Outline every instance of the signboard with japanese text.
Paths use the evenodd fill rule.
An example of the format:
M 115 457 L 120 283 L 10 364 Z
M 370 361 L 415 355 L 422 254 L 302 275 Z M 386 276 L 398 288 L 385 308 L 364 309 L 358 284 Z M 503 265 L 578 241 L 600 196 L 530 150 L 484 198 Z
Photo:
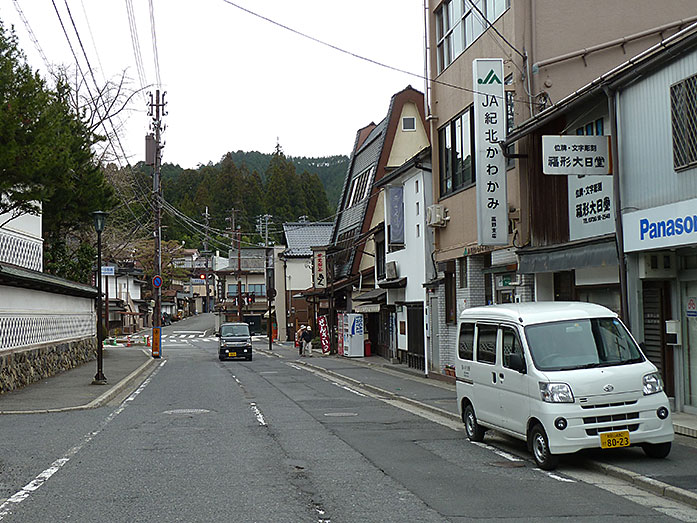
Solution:
M 314 288 L 326 288 L 327 286 L 326 255 L 326 251 L 322 250 L 315 250 L 313 253 L 314 279 Z
M 330 351 L 330 341 L 328 324 L 327 320 L 327 316 L 320 316 L 318 319 L 319 332 L 320 336 L 322 351 L 324 354 L 328 354 Z
M 161 358 L 161 327 L 152 327 L 151 353 L 153 358 Z
M 610 154 L 610 136 L 561 135 L 542 136 L 543 173 L 551 175 L 612 175 L 612 164 Z
M 612 178 L 605 176 L 568 176 L 568 195 L 569 239 L 574 240 L 594 237 L 614 233 L 615 229 Z
M 101 275 L 104 276 L 114 276 L 115 274 L 115 267 L 113 266 L 102 266 L 101 269 Z
M 476 179 L 478 245 L 508 245 L 508 213 L 506 179 L 506 160 L 498 143 L 506 138 L 506 108 L 503 78 L 503 59 L 474 59 L 473 64 L 474 100 Z

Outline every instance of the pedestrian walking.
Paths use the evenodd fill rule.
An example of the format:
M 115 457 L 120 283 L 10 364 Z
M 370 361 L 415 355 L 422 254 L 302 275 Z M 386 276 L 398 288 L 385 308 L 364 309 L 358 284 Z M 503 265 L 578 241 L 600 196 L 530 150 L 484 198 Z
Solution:
M 312 343 L 313 335 L 310 327 L 308 325 L 303 332 L 301 337 L 303 344 L 303 356 L 312 357 Z
M 299 356 L 303 356 L 303 344 L 302 335 L 306 327 L 305 325 L 301 325 L 299 329 L 296 331 L 295 336 L 295 345 L 298 349 Z

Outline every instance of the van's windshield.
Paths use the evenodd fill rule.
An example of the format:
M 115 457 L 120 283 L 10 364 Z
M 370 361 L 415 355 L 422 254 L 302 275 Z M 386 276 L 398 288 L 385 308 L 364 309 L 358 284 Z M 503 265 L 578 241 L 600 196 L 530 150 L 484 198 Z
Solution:
M 234 336 L 249 336 L 249 330 L 248 325 L 221 325 L 221 337 Z
M 645 358 L 621 322 L 615 318 L 590 319 L 555 322 L 528 326 L 525 330 L 530 351 L 536 368 L 545 371 L 553 371 L 621 365 L 642 362 Z

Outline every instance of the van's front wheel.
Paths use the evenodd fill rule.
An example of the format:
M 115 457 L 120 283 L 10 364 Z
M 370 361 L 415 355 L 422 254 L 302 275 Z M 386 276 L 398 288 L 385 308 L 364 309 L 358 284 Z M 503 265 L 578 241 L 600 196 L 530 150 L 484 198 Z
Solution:
M 559 458 L 550 452 L 548 438 L 544 429 L 540 424 L 536 424 L 530 432 L 529 443 L 533 456 L 538 467 L 544 470 L 552 470 L 557 467 Z
M 477 442 L 483 441 L 485 431 L 477 422 L 473 406 L 469 404 L 464 408 L 463 417 L 466 433 L 469 440 Z
M 642 444 L 642 448 L 644 452 L 648 457 L 656 459 L 662 459 L 668 456 L 670 452 L 671 448 L 671 442 L 665 442 L 667 443 L 653 444 Z

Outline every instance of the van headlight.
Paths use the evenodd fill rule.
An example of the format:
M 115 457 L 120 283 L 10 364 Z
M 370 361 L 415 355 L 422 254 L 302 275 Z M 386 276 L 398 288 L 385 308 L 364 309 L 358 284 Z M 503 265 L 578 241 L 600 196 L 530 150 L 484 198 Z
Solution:
M 574 398 L 571 389 L 567 383 L 553 383 L 539 382 L 539 386 L 542 400 L 551 403 L 574 403 Z
M 643 377 L 643 395 L 649 395 L 661 392 L 663 391 L 663 383 L 659 373 L 657 372 L 653 372 L 644 376 Z

